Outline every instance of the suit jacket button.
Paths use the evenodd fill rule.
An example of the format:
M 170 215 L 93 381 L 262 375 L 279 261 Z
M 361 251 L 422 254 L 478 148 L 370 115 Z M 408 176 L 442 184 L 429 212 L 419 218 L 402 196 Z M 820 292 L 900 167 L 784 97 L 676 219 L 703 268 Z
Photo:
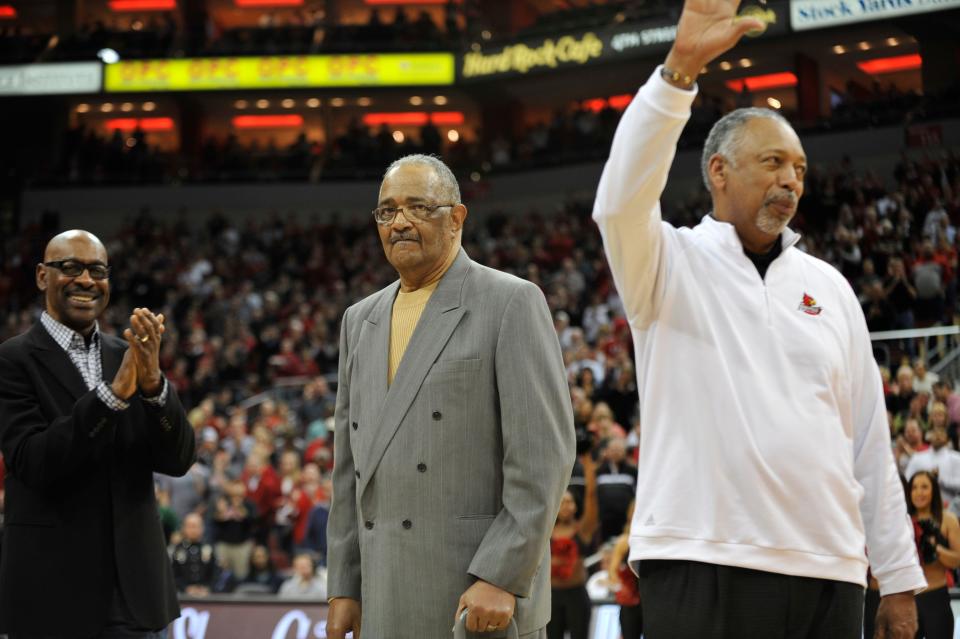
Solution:
M 372 530 L 374 527 L 374 522 L 367 520 L 364 525 L 367 530 Z
M 409 529 L 412 527 L 412 523 L 409 519 L 402 521 L 402 525 L 404 529 Z
M 426 472 L 427 468 L 426 464 L 420 462 L 417 466 L 417 470 L 422 473 Z
M 358 429 L 358 425 L 357 422 L 352 422 L 352 426 L 353 430 L 357 430 Z
M 442 416 L 441 412 L 439 411 L 433 411 L 432 416 L 433 420 L 440 420 Z
M 355 471 L 355 475 L 359 480 L 360 476 L 360 472 L 359 471 Z

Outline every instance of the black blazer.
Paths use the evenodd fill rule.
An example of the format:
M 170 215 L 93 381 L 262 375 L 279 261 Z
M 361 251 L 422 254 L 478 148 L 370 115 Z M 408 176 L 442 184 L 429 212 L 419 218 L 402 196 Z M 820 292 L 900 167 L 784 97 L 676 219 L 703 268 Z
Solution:
M 136 620 L 146 628 L 161 629 L 179 615 L 177 596 L 154 495 L 153 471 L 180 477 L 195 460 L 195 437 L 172 385 L 164 409 L 153 407 L 134 395 L 127 411 L 113 412 L 84 383 L 79 370 L 39 322 L 28 331 L 0 345 L 0 446 L 7 466 L 4 540 L 0 562 L 0 632 L 73 637 L 97 635 L 104 625 L 116 583 Z M 112 381 L 127 346 L 123 339 L 101 334 L 102 377 Z

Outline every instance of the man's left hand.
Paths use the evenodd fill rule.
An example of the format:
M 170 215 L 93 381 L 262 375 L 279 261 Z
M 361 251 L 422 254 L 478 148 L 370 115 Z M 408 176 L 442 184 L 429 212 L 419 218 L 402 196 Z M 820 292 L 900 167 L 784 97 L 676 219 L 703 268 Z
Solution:
M 516 600 L 513 594 L 482 580 L 478 580 L 471 587 L 466 590 L 460 598 L 454 620 L 455 624 L 465 608 L 468 612 L 466 622 L 466 629 L 471 632 L 489 632 L 506 628 L 514 613 Z
M 159 364 L 159 354 L 162 334 L 165 330 L 163 314 L 156 315 L 146 308 L 135 308 L 130 320 L 131 328 L 125 329 L 123 334 L 133 352 L 137 371 L 137 378 L 140 390 L 146 397 L 154 397 L 162 391 L 162 375 Z
M 912 591 L 887 595 L 882 597 L 877 612 L 874 639 L 913 639 L 918 629 L 918 623 L 916 607 Z

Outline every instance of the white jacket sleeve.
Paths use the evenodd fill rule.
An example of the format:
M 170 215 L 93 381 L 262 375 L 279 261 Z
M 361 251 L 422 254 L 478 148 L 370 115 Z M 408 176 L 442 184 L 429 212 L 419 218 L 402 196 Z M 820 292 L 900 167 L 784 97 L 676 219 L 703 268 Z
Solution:
M 666 275 L 669 251 L 663 235 L 676 231 L 662 222 L 659 202 L 682 130 L 689 117 L 696 90 L 684 90 L 673 87 L 661 79 L 659 66 L 625 111 L 615 133 L 610 154 L 598 186 L 593 215 L 603 238 L 607 259 L 629 321 L 635 329 L 642 330 L 656 317 Z
M 919 562 L 912 529 L 906 509 L 906 500 L 891 449 L 881 378 L 873 354 L 865 319 L 851 290 L 848 312 L 851 318 L 851 405 L 854 434 L 854 476 L 864 489 L 860 509 L 865 531 L 868 556 L 873 575 L 879 582 L 881 595 L 920 590 L 926 587 L 926 582 Z

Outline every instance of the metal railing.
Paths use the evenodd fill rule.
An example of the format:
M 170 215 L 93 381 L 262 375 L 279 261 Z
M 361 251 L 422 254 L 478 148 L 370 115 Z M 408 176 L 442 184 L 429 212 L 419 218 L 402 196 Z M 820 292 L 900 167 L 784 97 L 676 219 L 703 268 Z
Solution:
M 958 380 L 960 371 L 960 326 L 953 325 L 916 329 L 871 332 L 870 336 L 878 363 L 891 369 L 891 373 L 895 376 L 898 362 L 892 361 L 895 353 L 908 356 L 912 359 L 917 356 L 923 360 L 928 370 L 938 374 L 942 378 Z

